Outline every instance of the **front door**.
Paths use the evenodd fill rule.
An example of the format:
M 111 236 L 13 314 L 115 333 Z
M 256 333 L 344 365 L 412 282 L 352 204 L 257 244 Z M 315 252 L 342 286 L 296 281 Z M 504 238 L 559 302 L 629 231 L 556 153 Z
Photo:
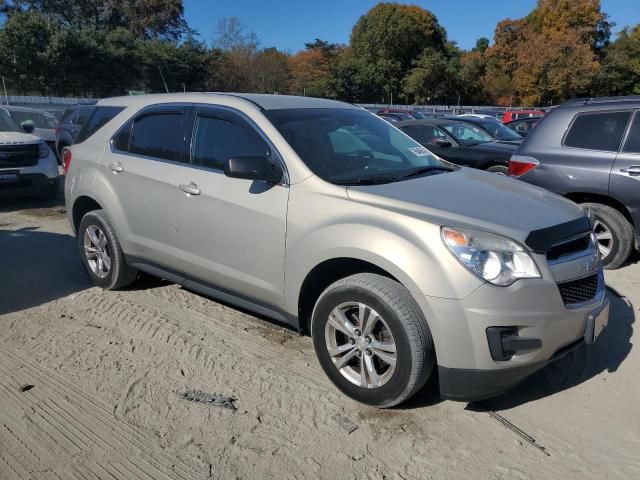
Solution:
M 263 155 L 278 161 L 274 150 L 245 117 L 237 112 L 222 108 L 202 107 L 196 109 L 191 144 L 191 167 L 183 170 L 176 180 L 176 217 L 179 252 L 183 270 L 187 276 L 280 307 L 284 305 L 284 267 L 286 218 L 289 189 L 286 184 L 275 185 L 224 176 L 224 165 L 229 158 L 246 155 Z

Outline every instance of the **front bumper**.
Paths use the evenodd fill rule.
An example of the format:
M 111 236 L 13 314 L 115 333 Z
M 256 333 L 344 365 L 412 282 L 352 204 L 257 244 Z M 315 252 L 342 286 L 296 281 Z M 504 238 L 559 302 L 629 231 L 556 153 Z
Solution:
M 4 198 L 9 197 L 36 195 L 53 193 L 57 191 L 59 180 L 58 165 L 55 156 L 51 150 L 48 156 L 38 160 L 38 164 L 31 166 L 21 166 L 13 168 L 1 168 L 0 172 L 17 172 L 19 175 L 19 182 L 15 183 L 0 183 L 0 197 Z
M 574 308 L 565 307 L 556 282 L 544 279 L 521 280 L 506 288 L 485 284 L 466 298 L 459 300 L 428 297 L 416 298 L 423 309 L 433 336 L 437 356 L 441 395 L 445 398 L 464 401 L 480 400 L 501 394 L 531 374 L 584 343 L 585 334 L 590 313 L 603 308 L 607 303 L 602 272 L 599 271 L 600 286 L 593 300 Z M 518 351 L 507 360 L 497 361 L 492 357 L 486 330 L 491 327 L 512 327 L 520 337 L 541 340 L 535 348 Z

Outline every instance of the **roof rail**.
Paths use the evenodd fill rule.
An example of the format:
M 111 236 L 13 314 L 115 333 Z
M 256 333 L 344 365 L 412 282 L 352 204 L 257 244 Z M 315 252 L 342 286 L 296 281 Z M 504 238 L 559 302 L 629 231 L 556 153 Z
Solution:
M 564 102 L 561 106 L 583 105 L 613 103 L 640 102 L 640 95 L 629 95 L 625 96 L 596 97 L 584 98 L 577 98 Z

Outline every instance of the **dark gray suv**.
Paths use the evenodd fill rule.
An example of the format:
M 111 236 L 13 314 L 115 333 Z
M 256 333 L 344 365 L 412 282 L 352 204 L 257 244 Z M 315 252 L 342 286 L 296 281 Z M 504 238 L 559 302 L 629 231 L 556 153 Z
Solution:
M 639 249 L 640 242 L 640 96 L 629 96 L 570 100 L 548 114 L 529 135 L 512 158 L 509 165 L 509 174 L 527 182 L 543 187 L 581 204 L 590 211 L 596 235 L 605 267 L 611 269 L 617 268 L 625 262 L 634 248 Z

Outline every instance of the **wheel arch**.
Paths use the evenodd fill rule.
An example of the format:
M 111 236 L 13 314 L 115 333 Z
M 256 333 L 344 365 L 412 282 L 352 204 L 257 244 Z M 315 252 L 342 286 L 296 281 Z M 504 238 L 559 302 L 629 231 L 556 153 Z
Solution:
M 77 233 L 80 223 L 82 219 L 88 212 L 96 210 L 100 210 L 103 208 L 95 199 L 91 197 L 86 195 L 82 195 L 75 199 L 72 209 L 72 222 L 74 230 Z
M 625 205 L 621 202 L 612 197 L 606 195 L 582 192 L 573 192 L 565 194 L 565 197 L 579 204 L 582 203 L 600 203 L 608 206 L 618 211 L 628 220 L 631 225 L 635 227 L 633 217 Z
M 298 292 L 297 304 L 299 324 L 301 333 L 310 334 L 311 315 L 317 300 L 323 291 L 331 284 L 343 278 L 359 273 L 375 273 L 391 279 L 406 287 L 407 287 L 399 278 L 387 269 L 369 261 L 351 256 L 344 256 L 326 259 L 316 265 L 309 271 L 304 279 Z

